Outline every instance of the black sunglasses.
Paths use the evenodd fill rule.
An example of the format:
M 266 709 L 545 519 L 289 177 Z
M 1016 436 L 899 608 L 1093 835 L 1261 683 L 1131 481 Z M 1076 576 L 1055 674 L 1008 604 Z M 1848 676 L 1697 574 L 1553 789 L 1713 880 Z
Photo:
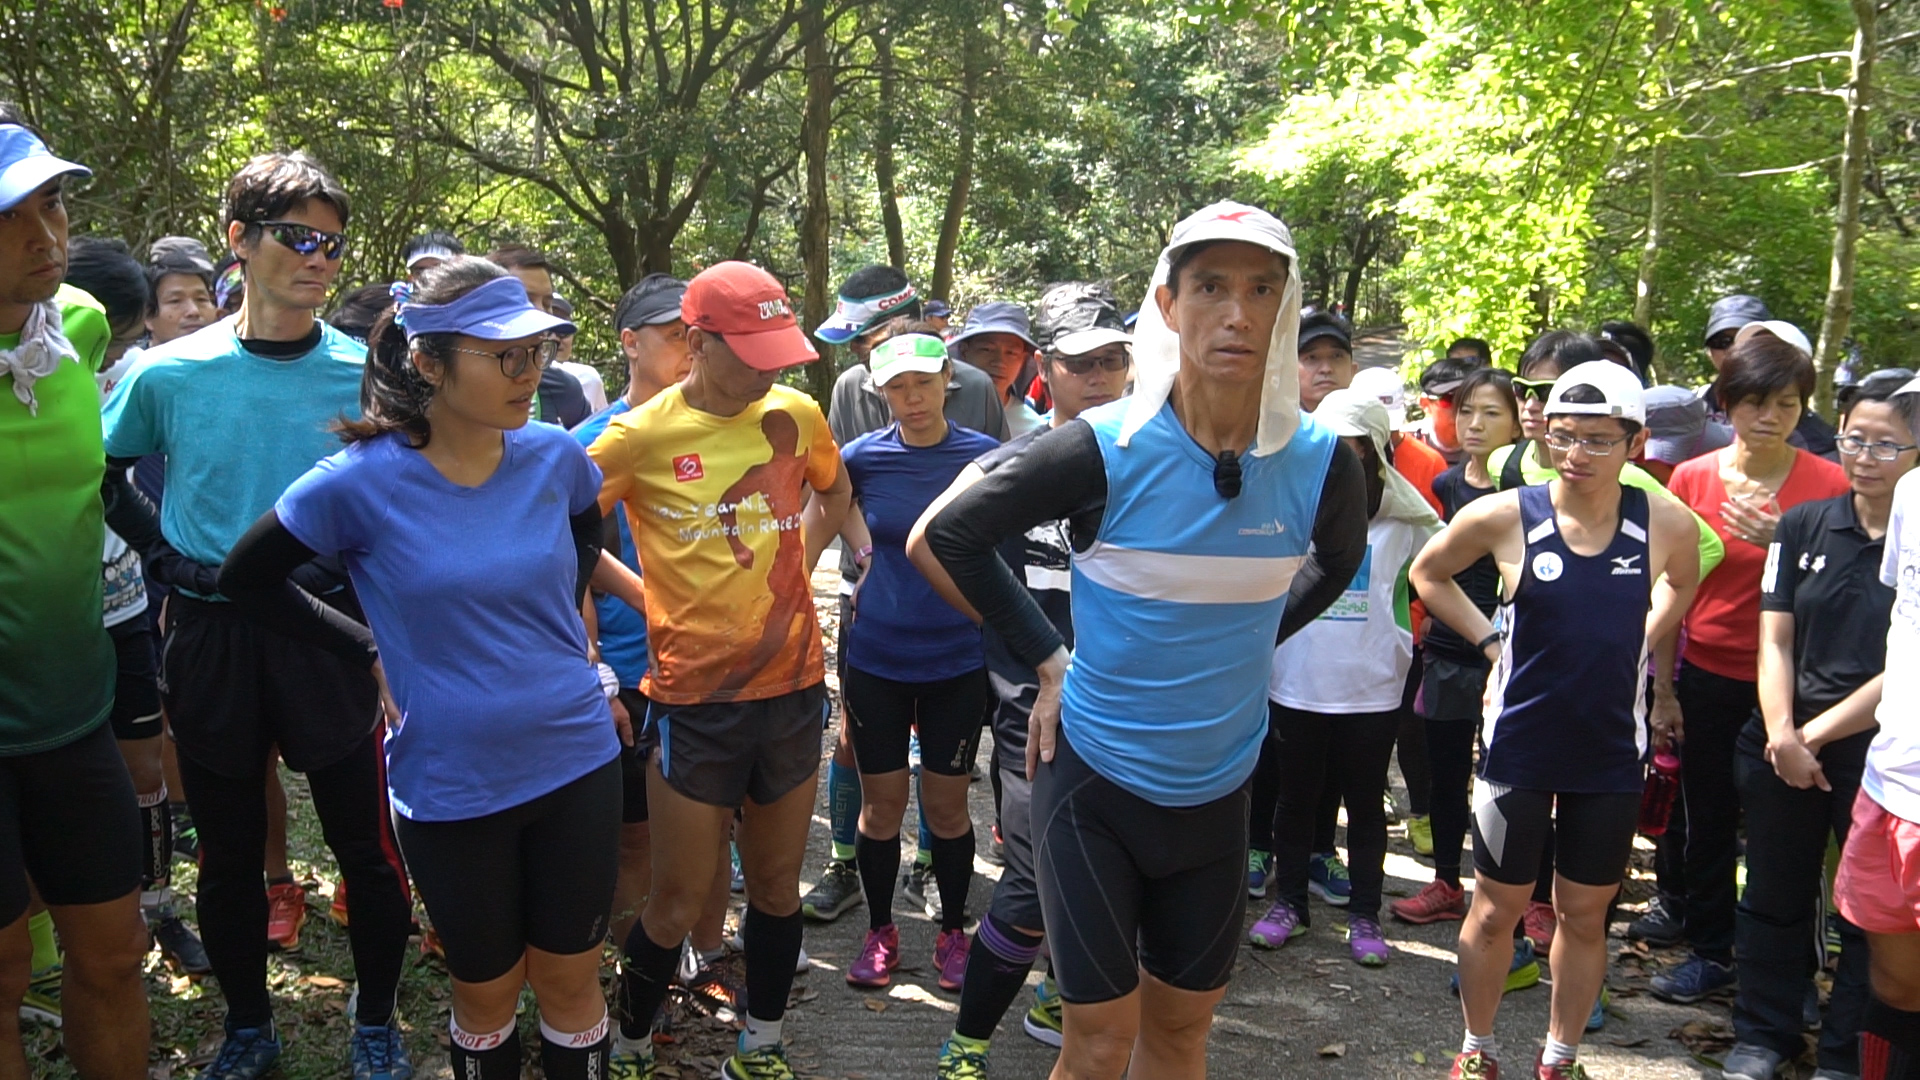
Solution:
M 256 223 L 278 243 L 303 256 L 310 255 L 319 250 L 328 261 L 338 261 L 343 256 L 347 238 L 344 233 L 323 231 L 301 223 L 288 221 L 270 220 Z
M 1706 340 L 1706 347 L 1715 350 L 1728 350 L 1734 345 L 1737 335 L 1737 331 L 1724 331 Z
M 1097 367 L 1109 372 L 1123 372 L 1130 366 L 1130 356 L 1123 354 L 1101 357 L 1086 356 L 1064 357 L 1054 357 L 1053 362 L 1070 374 L 1077 376 L 1084 376 L 1091 373 Z

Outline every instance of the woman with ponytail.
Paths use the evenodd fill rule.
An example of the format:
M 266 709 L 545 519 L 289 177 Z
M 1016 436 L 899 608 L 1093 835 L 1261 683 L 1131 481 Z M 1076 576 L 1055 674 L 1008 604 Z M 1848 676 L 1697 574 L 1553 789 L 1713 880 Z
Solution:
M 553 1080 L 582 1080 L 607 1074 L 607 1015 L 597 976 L 615 878 L 621 802 L 620 733 L 606 699 L 617 683 L 591 661 L 579 601 L 598 557 L 600 472 L 562 429 L 528 422 L 538 379 L 570 323 L 534 309 L 519 281 L 485 260 L 457 256 L 394 288 L 395 303 L 372 329 L 358 418 L 336 425 L 348 446 L 297 480 L 234 548 L 220 573 L 220 589 L 251 618 L 373 669 L 388 690 L 387 777 L 398 840 L 443 944 L 453 987 L 451 1062 L 456 1076 L 486 1080 L 519 1077 L 522 1063 L 514 1015 L 521 985 L 531 983 L 540 1006 L 542 1066 Z M 343 559 L 368 616 L 363 626 L 288 581 L 294 568 L 322 554 Z

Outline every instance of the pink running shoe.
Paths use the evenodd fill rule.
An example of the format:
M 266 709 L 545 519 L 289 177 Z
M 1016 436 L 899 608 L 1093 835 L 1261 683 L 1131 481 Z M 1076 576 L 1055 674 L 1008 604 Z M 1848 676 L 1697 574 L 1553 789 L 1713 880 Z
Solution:
M 881 929 L 869 931 L 859 957 L 847 972 L 846 979 L 850 985 L 869 988 L 881 988 L 890 984 L 892 971 L 899 965 L 900 959 L 897 925 L 889 924 Z
M 1279 948 L 1289 940 L 1306 932 L 1306 928 L 1301 924 L 1299 915 L 1284 901 L 1274 903 L 1268 913 L 1251 928 L 1248 935 L 1252 944 L 1266 948 Z
M 938 982 L 941 988 L 950 992 L 958 992 L 962 989 L 970 950 L 970 939 L 963 929 L 941 930 L 937 940 L 934 962 L 939 971 Z
M 1461 888 L 1436 880 L 1430 882 L 1412 897 L 1393 902 L 1389 907 L 1395 919 L 1414 924 L 1427 924 L 1438 921 L 1463 919 L 1467 909 L 1467 902 Z

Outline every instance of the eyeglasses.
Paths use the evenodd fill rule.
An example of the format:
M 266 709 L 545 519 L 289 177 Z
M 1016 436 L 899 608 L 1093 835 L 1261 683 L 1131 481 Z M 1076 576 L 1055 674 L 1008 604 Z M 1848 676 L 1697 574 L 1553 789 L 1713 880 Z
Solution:
M 1706 340 L 1706 347 L 1711 350 L 1726 350 L 1731 348 L 1736 341 L 1737 331 L 1724 331 Z
M 557 356 L 560 343 L 557 338 L 548 337 L 532 345 L 513 346 L 499 352 L 482 350 L 454 348 L 450 351 L 490 357 L 498 361 L 502 375 L 509 379 L 517 379 L 523 376 L 531 366 L 539 371 L 550 365 Z
M 1118 355 L 1110 355 L 1102 357 L 1086 356 L 1067 357 L 1063 356 L 1054 357 L 1052 362 L 1068 373 L 1075 376 L 1084 376 L 1090 374 L 1096 366 L 1105 371 L 1115 373 L 1125 371 L 1130 365 L 1130 357 L 1123 353 Z
M 1530 398 L 1543 402 L 1547 401 L 1556 380 L 1532 380 L 1516 377 L 1511 380 L 1517 398 L 1523 402 Z
M 278 243 L 303 256 L 310 255 L 319 250 L 328 261 L 337 261 L 343 256 L 347 238 L 344 233 L 323 231 L 301 223 L 288 221 L 269 220 L 257 223 Z
M 1914 444 L 1900 444 L 1884 441 L 1870 443 L 1856 436 L 1842 435 L 1835 439 L 1837 449 L 1846 456 L 1855 457 L 1865 454 L 1876 460 L 1890 462 L 1896 460 L 1902 452 L 1920 448 Z
M 1558 432 L 1548 432 L 1543 439 L 1549 447 L 1557 451 L 1566 452 L 1572 450 L 1576 445 L 1590 457 L 1607 457 L 1613 454 L 1614 448 L 1627 441 L 1626 437 L 1611 439 L 1580 439 Z

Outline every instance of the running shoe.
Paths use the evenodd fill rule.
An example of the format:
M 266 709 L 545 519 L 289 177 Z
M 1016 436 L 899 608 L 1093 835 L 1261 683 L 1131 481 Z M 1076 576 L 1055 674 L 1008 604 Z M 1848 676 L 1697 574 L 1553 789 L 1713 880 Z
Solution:
M 1670 947 L 1681 943 L 1684 937 L 1684 931 L 1677 904 L 1671 901 L 1663 894 L 1656 893 L 1649 901 L 1646 913 L 1631 922 L 1627 930 L 1628 940 L 1643 941 L 1654 947 Z
M 1541 980 L 1541 966 L 1530 942 L 1523 938 L 1515 942 L 1513 958 L 1503 988 L 1503 994 L 1537 986 Z M 1450 992 L 1457 997 L 1459 993 L 1459 976 L 1456 970 L 1450 981 Z
M 62 964 L 55 963 L 31 976 L 28 988 L 18 1009 L 21 1020 L 39 1023 L 58 1028 L 62 1026 Z
M 1860 1074 L 1844 1072 L 1840 1070 L 1827 1067 L 1820 1067 L 1813 1073 L 1809 1080 L 1861 1080 Z
M 1351 884 L 1347 866 L 1336 853 L 1317 853 L 1310 856 L 1309 879 L 1309 891 L 1329 905 L 1343 907 L 1349 903 L 1351 898 Z
M 1361 966 L 1380 967 L 1387 965 L 1390 953 L 1381 925 L 1374 919 L 1363 917 L 1354 917 L 1349 920 L 1348 939 L 1352 959 Z
M 1581 1064 L 1576 1060 L 1552 1065 L 1544 1064 L 1542 1056 L 1536 1056 L 1535 1073 L 1536 1080 L 1588 1080 L 1588 1075 Z
M 930 862 L 923 863 L 916 860 L 902 875 L 900 891 L 907 900 L 920 908 L 930 920 L 937 922 L 943 920 L 943 905 Z
M 737 1014 L 742 1007 L 746 996 L 741 954 L 734 953 L 709 961 L 701 960 L 695 951 L 688 949 L 687 956 L 693 960 L 690 970 L 683 967 L 681 983 L 695 1000 L 704 1003 L 710 1011 L 722 1008 L 730 1009 Z
M 730 891 L 737 894 L 744 894 L 746 887 L 744 875 L 737 844 L 730 841 Z
M 1676 968 L 1652 978 L 1649 984 L 1652 994 L 1661 1000 L 1679 1004 L 1693 1004 L 1721 990 L 1733 987 L 1736 981 L 1733 965 L 1725 965 L 1694 955 Z
M 1431 857 L 1435 852 L 1430 815 L 1420 815 L 1408 819 L 1408 836 L 1411 845 L 1418 855 Z
M 1006 866 L 1004 841 L 998 824 L 992 826 L 990 842 L 986 850 L 981 854 L 981 858 L 990 865 L 999 866 Z
M 889 924 L 881 929 L 869 931 L 859 957 L 848 970 L 846 980 L 850 985 L 869 988 L 880 988 L 889 985 L 892 971 L 900 964 L 898 933 L 897 925 Z
M 189 862 L 198 864 L 200 851 L 197 829 L 193 822 L 190 811 L 185 803 L 170 803 L 172 821 L 173 845 L 174 855 Z
M 1280 947 L 1293 938 L 1306 933 L 1306 927 L 1301 923 L 1299 914 L 1284 900 L 1273 904 L 1265 916 L 1255 923 L 1248 933 L 1249 940 L 1254 945 L 1271 949 Z
M 295 882 L 267 886 L 268 912 L 267 934 L 269 949 L 277 951 L 290 951 L 298 948 L 300 933 L 306 919 L 305 890 Z
M 639 1044 L 631 1044 L 616 1033 L 610 1052 L 608 1080 L 654 1080 L 656 1061 L 650 1036 L 644 1041 L 644 1050 L 636 1048 Z
M 223 1042 L 214 1060 L 200 1073 L 199 1080 L 257 1080 L 272 1070 L 281 1053 L 282 1046 L 273 1030 L 269 1028 L 241 1028 L 227 1031 Z
M 1250 849 L 1248 855 L 1248 871 L 1247 884 L 1249 897 L 1253 899 L 1265 899 L 1274 863 L 1274 857 L 1271 853 Z
M 988 1080 L 987 1057 L 989 1044 L 983 1040 L 969 1039 L 956 1033 L 951 1034 L 941 1049 L 937 1073 L 938 1080 Z
M 212 969 L 203 944 L 200 939 L 178 914 L 169 907 L 162 906 L 150 913 L 147 921 L 150 933 L 165 960 L 187 977 L 196 978 L 209 974 Z
M 1063 1004 L 1055 979 L 1049 974 L 1034 990 L 1034 1003 L 1024 1018 L 1023 1027 L 1028 1036 L 1058 1050 L 1063 1044 Z
M 1736 1043 L 1722 1061 L 1722 1080 L 1773 1080 L 1783 1059 L 1782 1055 L 1770 1049 L 1753 1044 Z
M 1469 1052 L 1456 1055 L 1449 1076 L 1450 1080 L 1498 1080 L 1499 1072 L 1498 1062 L 1481 1051 Z
M 938 972 L 938 983 L 941 988 L 950 992 L 960 992 L 963 986 L 970 948 L 970 940 L 964 929 L 941 930 L 937 938 L 934 962 Z
M 795 1075 L 786 1059 L 783 1046 L 773 1045 L 750 1050 L 738 1050 L 724 1065 L 720 1074 L 723 1080 L 795 1080 Z
M 1610 1000 L 1610 991 L 1603 985 L 1585 1026 L 1585 1031 L 1590 1034 L 1599 1032 L 1604 1028 L 1607 1016 L 1606 1010 Z
M 811 964 L 809 955 L 803 945 L 797 953 L 795 967 L 795 974 L 805 974 L 810 970 Z M 740 933 L 736 932 L 727 936 L 725 940 L 728 947 L 737 953 L 744 952 L 744 938 Z
M 852 861 L 830 860 L 826 866 L 819 881 L 811 888 L 802 901 L 802 909 L 806 916 L 817 921 L 831 922 L 865 901 L 857 869 Z
M 412 1080 L 414 1070 L 399 1030 L 390 1025 L 356 1025 L 349 1045 L 353 1080 Z
M 329 905 L 327 913 L 330 921 L 343 928 L 349 926 L 349 914 L 347 896 L 347 887 L 345 881 L 341 880 L 335 886 Z
M 1551 904 L 1530 900 L 1522 921 L 1524 936 L 1532 943 L 1537 954 L 1544 956 L 1549 955 L 1557 924 L 1557 917 Z
M 1395 919 L 1408 923 L 1422 925 L 1440 921 L 1464 919 L 1468 906 L 1463 889 L 1435 879 L 1411 897 L 1393 902 L 1388 908 Z

